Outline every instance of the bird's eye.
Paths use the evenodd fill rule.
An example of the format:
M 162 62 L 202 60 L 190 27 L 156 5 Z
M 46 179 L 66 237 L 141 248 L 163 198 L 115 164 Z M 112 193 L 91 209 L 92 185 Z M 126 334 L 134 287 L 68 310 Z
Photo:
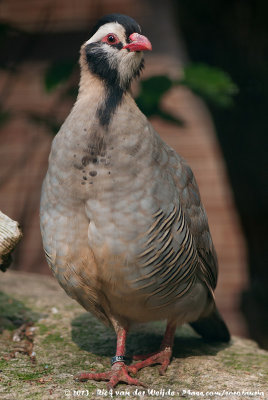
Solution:
M 120 42 L 118 38 L 115 34 L 111 34 L 111 33 L 107 35 L 102 39 L 102 42 L 106 43 L 110 45 L 114 45 L 119 43 Z
M 107 41 L 112 44 L 113 43 L 117 42 L 116 41 L 116 39 L 114 35 L 110 35 L 107 37 Z

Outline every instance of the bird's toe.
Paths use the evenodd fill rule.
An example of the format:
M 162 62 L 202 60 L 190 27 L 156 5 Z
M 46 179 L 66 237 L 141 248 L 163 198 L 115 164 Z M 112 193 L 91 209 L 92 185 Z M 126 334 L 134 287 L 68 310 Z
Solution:
M 158 352 L 149 354 L 144 356 L 140 355 L 136 356 L 133 357 L 134 360 L 141 360 L 128 367 L 128 371 L 131 373 L 136 374 L 139 370 L 148 366 L 154 365 L 157 364 L 161 364 L 161 367 L 159 369 L 159 374 L 163 376 L 170 362 L 172 351 L 169 347 L 162 350 Z
M 129 375 L 128 367 L 124 363 L 118 362 L 112 366 L 111 370 L 106 372 L 100 373 L 91 373 L 83 372 L 75 376 L 74 379 L 78 381 L 83 382 L 88 380 L 103 381 L 108 381 L 107 385 L 108 389 L 113 389 L 119 382 L 123 382 L 127 384 L 132 385 L 146 387 L 146 385 L 141 382 L 137 379 L 134 378 Z
M 74 376 L 74 379 L 77 381 L 83 382 L 88 380 L 92 380 L 101 381 L 108 380 L 110 379 L 111 371 L 107 371 L 109 372 L 99 373 L 91 373 L 83 372 L 78 374 Z

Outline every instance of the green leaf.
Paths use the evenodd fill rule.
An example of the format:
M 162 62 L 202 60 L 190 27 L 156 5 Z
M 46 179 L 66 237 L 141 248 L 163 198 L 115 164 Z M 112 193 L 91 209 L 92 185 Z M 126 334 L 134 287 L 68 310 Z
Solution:
M 151 77 L 141 82 L 141 90 L 139 95 L 136 99 L 136 103 L 143 113 L 148 117 L 153 115 L 157 115 L 167 121 L 176 123 L 182 126 L 183 122 L 182 120 L 173 116 L 167 112 L 163 111 L 160 106 L 162 97 L 173 85 L 173 82 L 168 76 L 161 75 L 157 76 Z
M 75 66 L 76 62 L 68 60 L 57 62 L 56 62 L 49 67 L 45 74 L 44 82 L 45 84 L 45 88 L 47 92 L 51 92 L 53 90 L 59 85 L 67 81 L 71 75 Z
M 1 22 L 0 25 L 0 38 L 1 40 L 3 36 L 4 38 L 8 35 L 7 34 L 11 29 L 10 25 L 6 23 Z
M 142 81 L 142 89 L 145 91 L 150 92 L 155 95 L 159 97 L 160 97 L 167 91 L 171 88 L 172 84 L 172 80 L 167 76 L 163 75 L 158 75 L 160 76 L 154 76 Z
M 172 82 L 170 78 L 166 76 L 155 76 L 147 79 L 141 82 L 141 90 L 139 95 L 136 99 L 137 104 L 141 109 L 145 115 L 150 116 L 158 113 L 159 108 L 159 104 L 163 95 L 171 88 Z
M 184 77 L 179 83 L 184 85 L 188 87 L 197 94 L 202 96 L 206 99 L 217 105 L 225 108 L 229 107 L 233 105 L 233 96 L 238 93 L 238 89 L 237 85 L 233 82 L 230 76 L 225 72 L 220 69 L 203 64 L 197 63 L 195 64 L 191 64 L 184 68 Z
M 11 113 L 9 111 L 5 111 L 0 109 L 0 126 L 4 126 L 10 119 L 11 117 Z

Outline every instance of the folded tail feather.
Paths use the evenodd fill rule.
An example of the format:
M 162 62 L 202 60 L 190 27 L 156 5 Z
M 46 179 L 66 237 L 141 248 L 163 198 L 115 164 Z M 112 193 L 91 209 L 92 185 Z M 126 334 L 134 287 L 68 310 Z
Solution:
M 216 307 L 209 316 L 200 319 L 194 322 L 190 323 L 190 324 L 195 331 L 202 336 L 205 341 L 212 342 L 230 342 L 230 334 L 228 328 Z

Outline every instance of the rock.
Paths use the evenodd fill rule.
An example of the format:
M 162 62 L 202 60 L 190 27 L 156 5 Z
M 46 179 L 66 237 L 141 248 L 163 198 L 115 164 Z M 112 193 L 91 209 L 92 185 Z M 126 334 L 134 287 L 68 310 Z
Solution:
M 94 369 L 98 371 L 103 371 L 108 368 L 115 349 L 115 334 L 79 306 L 76 302 L 69 298 L 54 279 L 46 276 L 8 271 L 0 279 L 0 320 L 4 324 L 0 336 L 0 363 L 1 377 L 0 396 L 1 400 L 48 399 L 111 399 L 111 393 L 107 392 L 105 382 L 75 382 L 72 376 L 81 371 Z M 268 352 L 260 349 L 254 341 L 234 337 L 229 346 L 204 343 L 187 325 L 177 329 L 173 358 L 165 376 L 159 376 L 157 366 L 142 370 L 137 375 L 140 380 L 147 384 L 148 388 L 129 387 L 123 384 L 118 385 L 113 393 L 113 399 L 196 399 L 268 399 L 268 381 L 267 376 Z M 165 326 L 162 322 L 138 326 L 130 333 L 127 344 L 129 354 L 154 351 L 159 346 Z M 6 334 L 7 330 L 18 328 L 18 324 L 33 320 L 35 326 L 33 349 L 36 354 L 36 362 L 32 363 L 29 356 L 18 352 L 16 359 L 7 357 L 14 349 L 11 335 Z M 57 313 L 50 312 L 54 306 L 58 309 Z
M 20 228 L 18 222 L 11 219 L 0 211 L 0 268 L 3 272 L 8 268 L 12 260 L 11 257 L 11 253 L 21 238 L 22 237 L 22 233 Z

